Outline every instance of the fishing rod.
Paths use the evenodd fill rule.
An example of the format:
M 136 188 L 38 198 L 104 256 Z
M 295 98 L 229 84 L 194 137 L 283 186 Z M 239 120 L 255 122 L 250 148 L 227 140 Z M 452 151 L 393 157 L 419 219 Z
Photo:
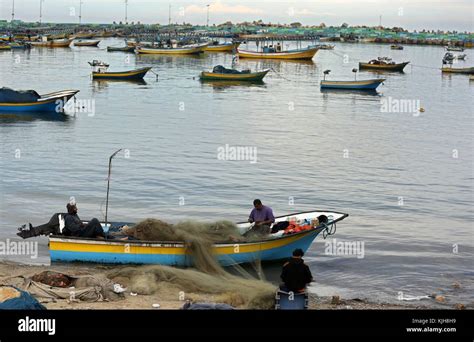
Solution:
M 107 226 L 108 222 L 108 205 L 109 195 L 110 185 L 111 173 L 112 159 L 123 149 L 118 149 L 120 150 L 115 151 L 109 158 L 108 174 L 107 181 L 107 189 L 106 202 L 105 221 L 105 228 L 107 229 L 107 233 L 105 234 L 105 238 L 107 238 L 108 232 Z

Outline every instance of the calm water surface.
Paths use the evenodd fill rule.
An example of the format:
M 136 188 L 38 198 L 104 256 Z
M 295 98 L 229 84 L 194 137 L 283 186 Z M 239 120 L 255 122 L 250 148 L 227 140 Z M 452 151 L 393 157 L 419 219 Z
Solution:
M 136 221 L 148 217 L 156 217 L 173 222 L 188 219 L 241 221 L 247 218 L 253 198 L 259 198 L 272 207 L 277 215 L 306 210 L 327 209 L 350 213 L 349 217 L 338 225 L 337 234 L 325 240 L 319 236 L 305 257 L 317 281 L 311 289 L 320 294 L 366 297 L 395 302 L 400 291 L 407 295 L 444 294 L 450 303 L 474 301 L 473 176 L 473 102 L 474 84 L 464 75 L 443 76 L 438 69 L 444 52 L 441 47 L 408 46 L 402 51 L 391 51 L 387 45 L 337 44 L 335 51 L 319 51 L 312 62 L 239 60 L 239 68 L 273 68 L 262 85 L 201 83 L 197 77 L 201 71 L 219 64 L 229 66 L 232 58 L 227 54 L 207 54 L 198 57 L 140 56 L 105 52 L 105 46 L 124 44 L 119 40 L 101 41 L 100 48 L 34 49 L 30 52 L 0 52 L 0 85 L 18 89 L 36 89 L 40 94 L 65 89 L 80 89 L 77 99 L 94 101 L 95 115 L 80 113 L 64 117 L 36 115 L 0 115 L 1 240 L 14 239 L 16 227 L 26 222 L 43 223 L 54 212 L 62 211 L 70 195 L 77 199 L 81 216 L 103 218 L 108 156 L 118 148 L 127 149 L 127 156 L 120 154 L 114 160 L 109 216 L 114 220 Z M 376 94 L 345 92 L 320 92 L 319 83 L 323 70 L 331 69 L 330 79 L 353 79 L 351 69 L 358 66 L 356 62 L 384 55 L 413 62 L 403 74 L 383 74 L 387 79 Z M 99 59 L 110 62 L 112 71 L 151 66 L 160 78 L 149 73 L 144 84 L 91 81 L 88 60 Z M 216 151 L 227 144 L 233 146 L 249 146 L 257 149 L 258 162 L 218 160 Z M 325 254 L 325 243 L 333 240 L 364 242 L 364 257 Z M 416 100 L 426 110 L 422 113 L 381 111 L 381 101 Z M 32 262 L 48 263 L 47 239 L 40 238 L 40 257 Z M 267 266 L 267 278 L 277 280 L 279 265 Z M 359 72 L 359 79 L 383 76 L 370 72 Z M 468 60 L 463 65 L 472 65 L 474 54 L 468 50 Z M 462 286 L 459 290 L 451 287 L 456 281 Z

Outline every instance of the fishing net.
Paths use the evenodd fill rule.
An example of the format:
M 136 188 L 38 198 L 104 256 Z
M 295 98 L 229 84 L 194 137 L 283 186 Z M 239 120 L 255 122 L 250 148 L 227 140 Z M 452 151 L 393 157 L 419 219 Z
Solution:
M 159 294 L 163 299 L 181 300 L 196 299 L 199 294 L 213 295 L 215 301 L 246 309 L 272 309 L 274 304 L 275 287 L 270 283 L 255 279 L 250 279 L 232 275 L 224 271 L 220 274 L 209 274 L 192 269 L 181 269 L 167 266 L 153 265 L 154 266 L 126 267 L 111 271 L 106 275 L 111 279 L 124 285 L 133 292 L 143 295 Z
M 141 240 L 156 241 L 185 242 L 188 253 L 193 257 L 195 269 L 183 269 L 159 265 L 136 267 L 127 267 L 112 271 L 107 276 L 118 282 L 125 285 L 133 292 L 148 295 L 156 293 L 176 299 L 179 293 L 209 294 L 214 296 L 215 300 L 237 307 L 253 309 L 268 309 L 273 307 L 275 289 L 272 284 L 254 278 L 239 266 L 234 266 L 241 276 L 231 275 L 219 264 L 212 252 L 214 243 L 237 243 L 263 238 L 258 236 L 246 237 L 241 235 L 235 224 L 227 221 L 220 221 L 209 223 L 190 221 L 181 222 L 173 225 L 157 219 L 146 219 L 129 228 L 124 233 Z M 260 267 L 257 271 L 258 276 L 263 274 Z
M 209 223 L 187 221 L 172 225 L 157 219 L 145 219 L 124 232 L 140 240 L 184 242 L 186 245 L 187 251 L 193 258 L 194 266 L 200 271 L 211 274 L 222 274 L 225 272 L 220 266 L 212 253 L 212 248 L 214 243 L 223 242 L 241 242 L 246 241 L 244 237 L 240 235 L 235 224 L 227 221 L 220 221 Z

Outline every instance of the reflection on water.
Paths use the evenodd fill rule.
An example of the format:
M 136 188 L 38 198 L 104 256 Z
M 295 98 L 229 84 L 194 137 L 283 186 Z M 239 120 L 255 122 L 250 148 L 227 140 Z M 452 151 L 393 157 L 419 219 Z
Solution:
M 249 82 L 249 81 L 215 80 L 200 80 L 201 84 L 204 86 L 210 86 L 215 90 L 225 90 L 230 87 L 248 87 L 246 88 L 255 87 L 262 87 L 266 84 L 265 83 L 264 81 L 253 81 Z
M 0 112 L 0 124 L 5 124 L 27 122 L 32 122 L 37 120 L 44 121 L 56 121 L 65 122 L 69 121 L 71 117 L 69 115 L 60 113 L 50 112 Z

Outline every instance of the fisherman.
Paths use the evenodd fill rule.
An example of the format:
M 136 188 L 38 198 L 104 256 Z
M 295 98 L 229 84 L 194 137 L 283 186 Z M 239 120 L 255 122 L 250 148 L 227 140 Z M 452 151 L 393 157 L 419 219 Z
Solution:
M 278 42 L 276 47 L 276 51 L 279 52 L 283 51 L 282 50 L 282 47 L 280 43 L 281 42 Z
M 105 238 L 105 235 L 102 226 L 97 218 L 94 218 L 86 224 L 82 222 L 77 214 L 78 209 L 77 208 L 75 201 L 74 201 L 67 204 L 67 209 L 68 213 L 64 216 L 65 223 L 65 227 L 63 233 L 67 236 L 73 236 L 91 238 Z
M 254 227 L 251 231 L 255 232 L 261 235 L 269 234 L 271 229 L 270 230 L 271 225 L 275 222 L 275 219 L 271 208 L 263 205 L 260 199 L 255 199 L 253 202 L 254 208 L 251 212 L 249 216 L 248 222 L 255 223 Z
M 309 267 L 305 264 L 303 259 L 304 253 L 302 249 L 295 249 L 292 254 L 292 258 L 287 262 L 283 266 L 281 277 L 284 284 L 280 285 L 280 289 L 287 292 L 301 293 L 305 291 L 306 286 L 313 281 L 313 278 Z
M 57 213 L 52 216 L 49 222 L 38 226 L 34 226 L 30 223 L 28 223 L 28 229 L 26 229 L 26 225 L 19 226 L 17 235 L 24 239 L 42 235 L 61 234 L 60 227 L 59 216 L 62 215 L 65 221 L 65 227 L 63 231 L 64 236 L 65 235 L 87 237 L 105 237 L 104 232 L 100 223 L 97 219 L 93 219 L 86 225 L 84 225 L 77 215 L 77 208 L 75 200 L 73 198 L 67 205 L 68 214 Z

